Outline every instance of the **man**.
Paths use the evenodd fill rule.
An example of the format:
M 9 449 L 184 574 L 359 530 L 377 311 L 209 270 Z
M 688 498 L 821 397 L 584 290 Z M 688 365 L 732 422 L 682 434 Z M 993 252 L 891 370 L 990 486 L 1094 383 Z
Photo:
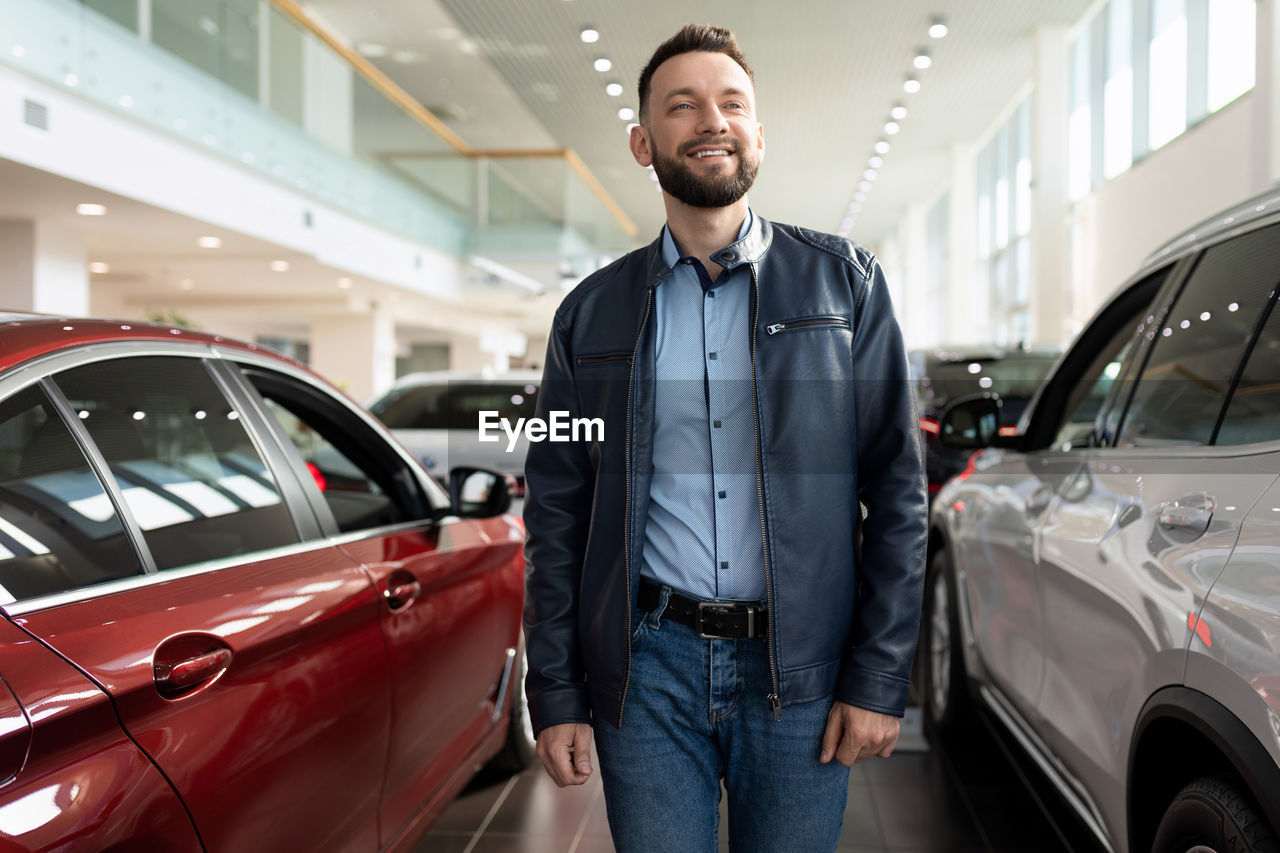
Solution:
M 595 736 L 611 830 L 618 851 L 715 851 L 721 779 L 728 791 L 730 847 L 773 852 L 833 850 L 838 840 L 852 763 L 893 752 L 917 637 L 926 532 L 926 502 L 916 419 L 903 346 L 879 266 L 872 254 L 840 238 L 768 222 L 749 209 L 746 197 L 766 148 L 755 112 L 753 75 L 730 31 L 692 24 L 659 47 L 639 79 L 640 122 L 629 138 L 635 160 L 658 174 L 668 220 L 658 240 L 588 277 L 562 302 L 551 331 L 538 412 L 604 419 L 604 441 L 532 444 L 526 462 L 528 700 L 540 758 L 557 785 L 581 785 L 591 774 L 590 746 Z

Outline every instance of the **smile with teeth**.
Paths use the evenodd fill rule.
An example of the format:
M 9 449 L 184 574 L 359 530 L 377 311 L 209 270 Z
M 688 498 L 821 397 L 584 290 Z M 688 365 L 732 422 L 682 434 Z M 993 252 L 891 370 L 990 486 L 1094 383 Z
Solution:
M 731 152 L 726 149 L 715 149 L 713 150 L 706 150 L 695 152 L 692 156 L 699 159 L 711 156 L 728 156 Z

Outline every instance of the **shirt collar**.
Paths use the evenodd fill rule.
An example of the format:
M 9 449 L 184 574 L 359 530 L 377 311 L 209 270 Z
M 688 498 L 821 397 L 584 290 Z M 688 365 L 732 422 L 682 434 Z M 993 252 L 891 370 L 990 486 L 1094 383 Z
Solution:
M 668 226 L 664 224 L 661 247 L 663 261 L 670 270 L 680 261 L 689 257 L 684 254 L 676 242 Z M 742 224 L 735 242 L 742 240 L 750 230 L 753 218 L 753 214 L 749 208 Z

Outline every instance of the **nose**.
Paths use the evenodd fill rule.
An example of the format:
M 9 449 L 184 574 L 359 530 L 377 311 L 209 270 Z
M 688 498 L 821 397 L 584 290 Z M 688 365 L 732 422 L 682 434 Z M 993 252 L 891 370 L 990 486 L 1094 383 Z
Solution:
M 728 132 L 730 128 L 727 120 L 716 104 L 710 103 L 706 108 L 700 111 L 699 120 L 696 130 L 701 134 L 720 135 Z

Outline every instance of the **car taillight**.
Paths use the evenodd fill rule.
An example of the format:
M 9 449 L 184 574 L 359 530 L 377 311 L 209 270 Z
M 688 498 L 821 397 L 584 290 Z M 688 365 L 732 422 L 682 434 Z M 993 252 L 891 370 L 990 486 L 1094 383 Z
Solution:
M 929 436 L 937 436 L 940 430 L 940 426 L 938 422 L 934 420 L 925 418 L 919 418 L 919 427 L 926 435 L 926 440 L 929 440 Z
M 306 465 L 309 472 L 312 476 L 319 490 L 323 492 L 327 489 L 327 481 L 323 474 L 317 466 L 310 462 L 307 462 Z
M 1017 436 L 1017 426 L 1001 426 L 998 431 L 1000 436 Z

